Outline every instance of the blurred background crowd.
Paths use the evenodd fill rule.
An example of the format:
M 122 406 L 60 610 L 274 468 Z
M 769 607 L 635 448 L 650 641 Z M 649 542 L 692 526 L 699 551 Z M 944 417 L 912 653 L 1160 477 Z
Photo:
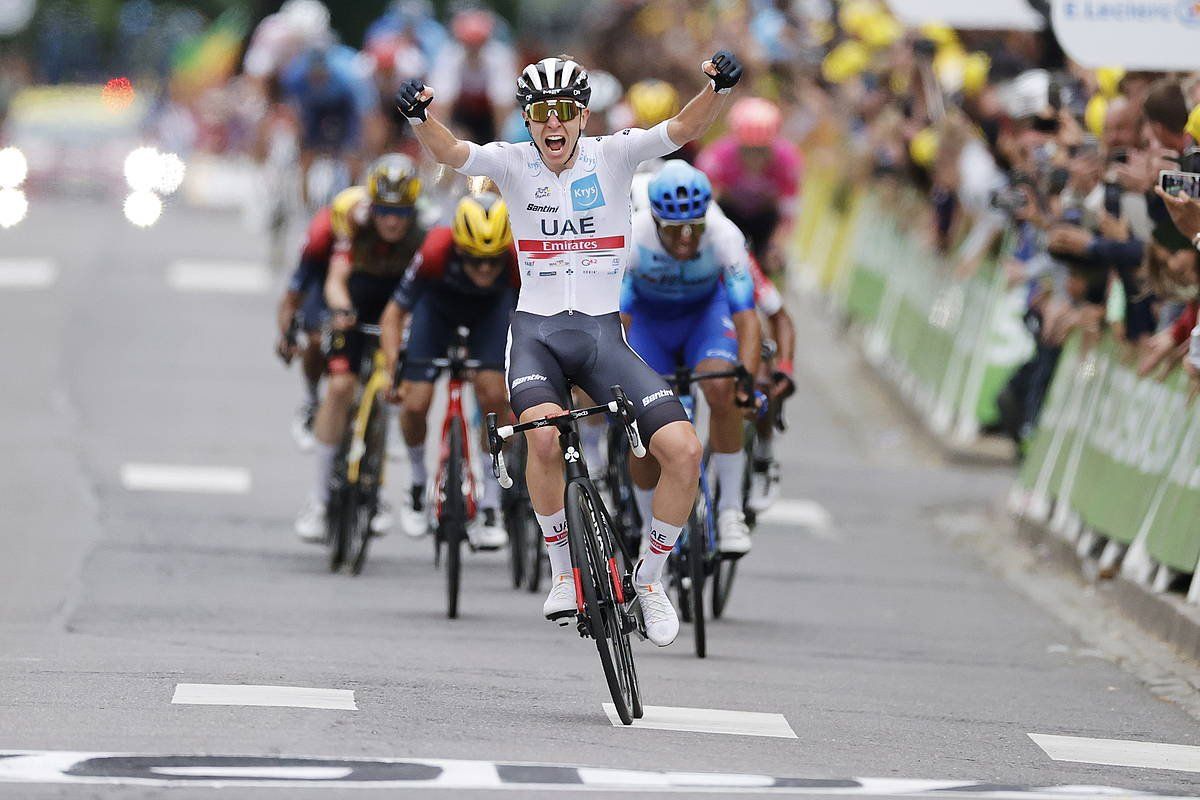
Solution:
M 0 144 L 20 150 L 21 164 L 0 153 L 0 225 L 19 221 L 12 192 L 99 188 L 128 183 L 140 224 L 158 215 L 163 197 L 188 178 L 215 174 L 205 194 L 239 200 L 252 224 L 279 232 L 357 177 L 370 158 L 395 150 L 417 153 L 410 131 L 394 114 L 391 98 L 400 82 L 415 75 L 436 88 L 442 113 L 474 141 L 525 136 L 512 91 L 519 65 L 551 53 L 570 52 L 593 72 L 592 133 L 655 123 L 672 115 L 697 84 L 697 64 L 719 46 L 736 50 L 747 64 L 746 92 L 766 99 L 781 109 L 777 135 L 800 146 L 810 164 L 833 159 L 851 181 L 897 194 L 913 233 L 952 262 L 953 279 L 999 257 L 1011 286 L 1025 289 L 1025 321 L 1037 348 L 1001 393 L 999 429 L 1020 440 L 1030 435 L 1064 340 L 1074 331 L 1112 330 L 1135 351 L 1143 373 L 1185 362 L 1194 375 L 1200 352 L 1187 359 L 1200 279 L 1194 236 L 1200 232 L 1198 203 L 1164 197 L 1156 190 L 1161 170 L 1199 171 L 1200 75 L 1082 68 L 1065 55 L 1052 30 L 1049 4 L 1035 1 L 1026 10 L 1035 23 L 1016 30 L 958 30 L 941 23 L 903 24 L 882 0 L 596 0 L 586 3 L 529 0 L 477 3 L 365 0 L 326 6 L 317 0 L 52 0 L 0 2 Z M 221 172 L 214 166 L 232 161 L 255 169 Z

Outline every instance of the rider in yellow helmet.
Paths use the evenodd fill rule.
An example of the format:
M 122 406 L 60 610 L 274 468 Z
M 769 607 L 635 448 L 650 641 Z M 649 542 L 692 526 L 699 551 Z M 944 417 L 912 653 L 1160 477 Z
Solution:
M 400 425 L 410 458 L 410 496 L 400 515 L 403 530 L 411 536 L 422 536 L 427 530 L 425 507 L 428 479 L 425 463 L 426 424 L 437 373 L 428 361 L 444 357 L 460 326 L 469 329 L 468 345 L 471 357 L 482 362 L 474 377 L 475 395 L 483 413 L 495 412 L 503 419 L 509 415 L 504 373 L 509 318 L 516 304 L 519 276 L 507 207 L 497 193 L 485 191 L 463 197 L 457 204 L 451 226 L 432 229 L 381 317 L 381 345 L 389 359 L 389 369 L 393 375 L 407 324 L 408 336 L 399 385 L 392 388 L 391 400 L 402 403 Z M 467 532 L 476 549 L 501 548 L 508 538 L 499 516 L 500 487 L 488 469 L 484 471 L 484 497 L 480 503 L 482 522 Z
M 323 288 L 329 315 L 323 340 L 327 386 L 313 423 L 317 466 L 312 493 L 295 521 L 295 531 L 303 540 L 320 543 L 325 538 L 329 480 L 349 421 L 349 414 L 359 382 L 358 372 L 374 342 L 363 326 L 376 326 L 388 301 L 426 237 L 417 215 L 417 202 L 422 186 L 415 163 L 408 156 L 388 153 L 369 167 L 364 186 L 351 187 L 335 197 L 330 208 L 329 232 L 333 240 Z M 372 530 L 379 536 L 391 526 L 390 514 L 384 506 L 372 521 Z

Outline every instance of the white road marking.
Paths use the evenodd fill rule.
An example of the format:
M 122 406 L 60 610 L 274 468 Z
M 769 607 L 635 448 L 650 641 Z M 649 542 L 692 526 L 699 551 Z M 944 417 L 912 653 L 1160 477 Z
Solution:
M 0 751 L 0 783 L 221 787 L 309 787 L 321 783 L 339 789 L 443 789 L 516 791 L 526 793 L 595 791 L 695 795 L 775 795 L 810 796 L 956 798 L 1026 800 L 1061 800 L 1065 797 L 1137 797 L 1145 800 L 1158 796 L 1107 786 L 999 786 L 975 781 L 890 778 L 834 778 L 774 777 L 760 774 L 706 773 L 613 769 L 564 765 L 442 759 L 360 759 L 126 754 L 97 752 L 43 751 Z
M 54 262 L 48 259 L 16 258 L 0 259 L 0 289 L 28 290 L 48 288 L 55 283 L 59 271 Z
M 353 690 L 284 686 L 200 684 L 182 683 L 178 684 L 171 702 L 175 704 L 286 707 L 340 710 L 357 710 Z
M 784 738 L 797 738 L 784 716 L 776 713 L 751 712 L 695 708 L 645 706 L 643 718 L 634 720 L 633 728 Z M 611 703 L 603 703 L 603 709 L 614 726 L 625 728 Z
M 129 491 L 140 491 L 244 494 L 250 491 L 251 485 L 251 476 L 248 470 L 241 468 L 135 463 L 121 466 L 120 475 L 122 485 Z
M 839 537 L 833 527 L 831 514 L 818 502 L 806 499 L 792 499 L 780 498 L 767 510 L 757 515 L 757 521 L 776 524 L 798 525 L 805 528 L 815 536 L 823 539 L 834 540 Z
M 1029 737 L 1053 760 L 1103 765 L 1170 770 L 1200 773 L 1200 747 L 1175 744 L 1039 734 L 1029 733 Z
M 233 261 L 179 260 L 169 265 L 166 277 L 169 287 L 178 291 L 250 294 L 264 293 L 270 288 L 271 274 L 265 266 L 252 262 Z

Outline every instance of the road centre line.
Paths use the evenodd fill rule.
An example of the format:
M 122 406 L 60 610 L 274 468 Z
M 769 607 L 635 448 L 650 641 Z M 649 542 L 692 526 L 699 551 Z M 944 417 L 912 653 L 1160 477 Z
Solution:
M 1200 773 L 1200 747 L 1176 744 L 1039 734 L 1029 733 L 1029 737 L 1053 760 L 1102 765 L 1169 770 Z
M 271 272 L 264 266 L 255 262 L 211 260 L 177 260 L 168 266 L 166 277 L 168 286 L 176 291 L 251 294 L 265 293 L 271 286 Z
M 806 529 L 818 538 L 833 540 L 839 538 L 833 528 L 832 517 L 826 508 L 814 500 L 779 498 L 769 509 L 757 515 L 757 521 L 766 523 L 798 525 Z
M 654 793 L 818 796 L 954 798 L 1041 800 L 1061 800 L 1065 797 L 1094 797 L 1153 798 L 1157 795 L 1104 786 L 1004 786 L 973 781 L 888 778 L 840 778 L 776 777 L 758 774 L 714 773 L 618 769 L 564 765 L 441 759 L 351 759 L 296 757 L 159 755 L 58 751 L 0 751 L 0 783 L 229 787 L 312 787 L 319 784 L 341 789 L 400 789 L 517 790 L 523 793 L 592 790 Z
M 635 719 L 631 727 L 647 729 L 795 739 L 796 735 L 782 714 L 696 708 L 644 706 L 644 716 L 640 719 Z M 625 729 L 612 703 L 603 703 L 603 709 L 614 726 Z
M 232 467 L 129 463 L 120 467 L 120 480 L 125 489 L 133 491 L 182 492 L 219 494 L 245 494 L 251 489 L 251 475 L 247 469 Z
M 57 279 L 58 271 L 56 264 L 51 259 L 23 258 L 0 259 L 0 289 L 25 290 L 44 289 L 53 285 Z
M 181 683 L 177 685 L 172 700 L 172 704 L 195 705 L 286 707 L 337 710 L 358 710 L 352 690 L 262 685 L 238 685 Z

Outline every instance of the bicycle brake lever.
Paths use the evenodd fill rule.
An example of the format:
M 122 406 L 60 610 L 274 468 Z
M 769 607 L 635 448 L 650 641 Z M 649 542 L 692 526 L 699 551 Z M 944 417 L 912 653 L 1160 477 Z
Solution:
M 486 419 L 489 450 L 492 458 L 492 471 L 500 486 L 505 489 L 511 488 L 514 482 L 507 471 L 502 451 L 503 441 L 497 430 L 497 416 L 495 412 L 488 412 Z
M 631 450 L 636 458 L 645 458 L 647 451 L 642 439 L 633 412 L 633 405 L 619 384 L 610 387 L 619 407 L 619 412 L 626 431 Z

